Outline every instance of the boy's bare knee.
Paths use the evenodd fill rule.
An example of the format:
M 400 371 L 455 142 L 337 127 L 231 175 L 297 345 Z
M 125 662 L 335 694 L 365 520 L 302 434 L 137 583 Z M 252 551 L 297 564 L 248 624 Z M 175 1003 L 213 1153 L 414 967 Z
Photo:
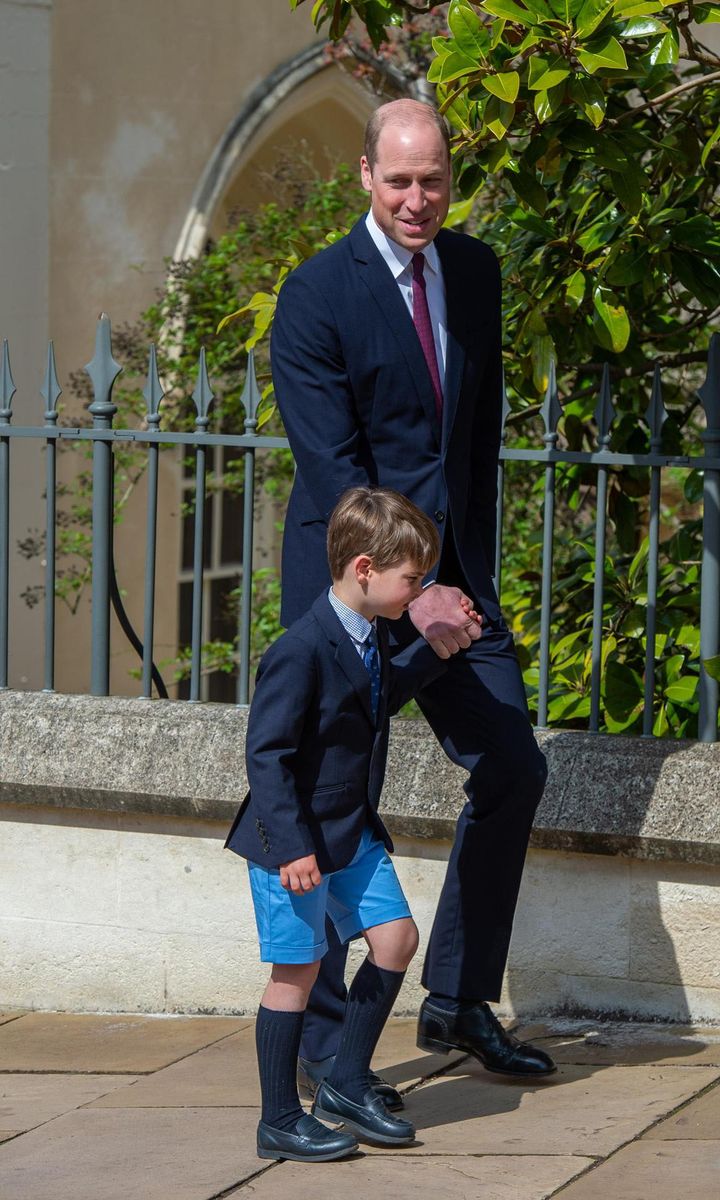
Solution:
M 373 928 L 364 933 L 370 949 L 372 961 L 380 968 L 395 971 L 405 971 L 418 947 L 419 937 L 417 928 L 412 918 L 402 918 Z

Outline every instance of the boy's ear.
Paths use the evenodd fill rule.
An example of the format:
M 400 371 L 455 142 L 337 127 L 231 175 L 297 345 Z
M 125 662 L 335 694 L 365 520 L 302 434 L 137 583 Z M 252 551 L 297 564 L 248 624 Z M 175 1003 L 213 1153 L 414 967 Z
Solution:
M 354 561 L 354 569 L 356 578 L 359 583 L 366 583 L 369 577 L 369 573 L 372 567 L 372 559 L 367 555 L 358 555 Z

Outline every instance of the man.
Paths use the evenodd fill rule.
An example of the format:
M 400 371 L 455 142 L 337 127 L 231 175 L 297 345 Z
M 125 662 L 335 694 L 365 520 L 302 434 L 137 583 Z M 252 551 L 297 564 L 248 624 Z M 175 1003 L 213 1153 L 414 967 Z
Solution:
M 328 582 L 325 554 L 326 522 L 340 494 L 353 485 L 383 485 L 405 494 L 437 523 L 443 548 L 434 583 L 410 606 L 410 616 L 391 624 L 391 641 L 401 649 L 421 633 L 443 657 L 459 646 L 470 648 L 452 660 L 446 673 L 419 692 L 416 699 L 448 757 L 468 771 L 466 804 L 461 813 L 425 961 L 422 982 L 429 992 L 419 1017 L 418 1044 L 422 1049 L 470 1051 L 490 1070 L 512 1074 L 546 1074 L 555 1068 L 546 1054 L 507 1035 L 486 1003 L 499 998 L 529 831 L 546 779 L 546 765 L 533 737 L 513 642 L 502 617 L 492 579 L 502 396 L 500 274 L 494 252 L 477 240 L 442 228 L 450 200 L 450 157 L 446 123 L 429 105 L 403 99 L 381 106 L 369 121 L 360 173 L 372 207 L 347 235 L 291 273 L 280 292 L 272 337 L 271 358 L 276 396 L 297 465 L 283 543 L 283 624 L 296 620 Z M 306 1016 L 301 1058 L 311 1088 L 330 1071 L 344 1009 L 343 955 L 335 942 L 325 959 Z M 460 603 L 467 594 L 482 613 L 482 631 Z M 378 1080 L 386 1100 L 399 1105 L 400 1097 Z

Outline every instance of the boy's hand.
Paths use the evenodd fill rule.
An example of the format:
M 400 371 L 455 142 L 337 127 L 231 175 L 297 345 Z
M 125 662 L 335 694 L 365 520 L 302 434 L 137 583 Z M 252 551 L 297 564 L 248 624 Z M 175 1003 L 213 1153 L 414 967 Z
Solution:
M 472 607 L 472 602 L 458 588 L 435 584 L 424 589 L 421 595 L 409 605 L 409 615 L 418 632 L 427 640 L 439 657 L 447 659 L 459 650 L 467 647 L 481 636 L 481 619 Z
M 322 876 L 318 869 L 316 856 L 312 854 L 287 863 L 280 866 L 280 881 L 283 888 L 299 895 L 309 892 L 322 881 Z

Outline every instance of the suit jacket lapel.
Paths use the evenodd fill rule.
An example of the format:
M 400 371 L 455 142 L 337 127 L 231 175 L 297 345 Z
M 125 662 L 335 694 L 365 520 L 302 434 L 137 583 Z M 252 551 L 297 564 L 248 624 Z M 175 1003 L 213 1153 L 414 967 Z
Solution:
M 375 728 L 375 719 L 372 709 L 369 673 L 345 629 L 333 609 L 325 592 L 313 604 L 312 611 L 335 650 L 335 659 L 356 691 L 371 725 Z
M 441 433 L 438 425 L 433 386 L 419 339 L 401 292 L 388 267 L 381 257 L 368 232 L 363 217 L 356 223 L 349 235 L 352 248 L 361 277 L 373 296 L 392 334 L 400 345 L 420 400 L 439 444 Z
M 452 234 L 440 231 L 435 240 L 442 267 L 446 298 L 447 324 L 447 345 L 444 394 L 442 441 L 443 449 L 447 446 L 457 411 L 465 363 L 465 342 L 467 326 L 467 310 L 465 306 L 469 297 L 463 294 L 462 283 L 452 251 Z

